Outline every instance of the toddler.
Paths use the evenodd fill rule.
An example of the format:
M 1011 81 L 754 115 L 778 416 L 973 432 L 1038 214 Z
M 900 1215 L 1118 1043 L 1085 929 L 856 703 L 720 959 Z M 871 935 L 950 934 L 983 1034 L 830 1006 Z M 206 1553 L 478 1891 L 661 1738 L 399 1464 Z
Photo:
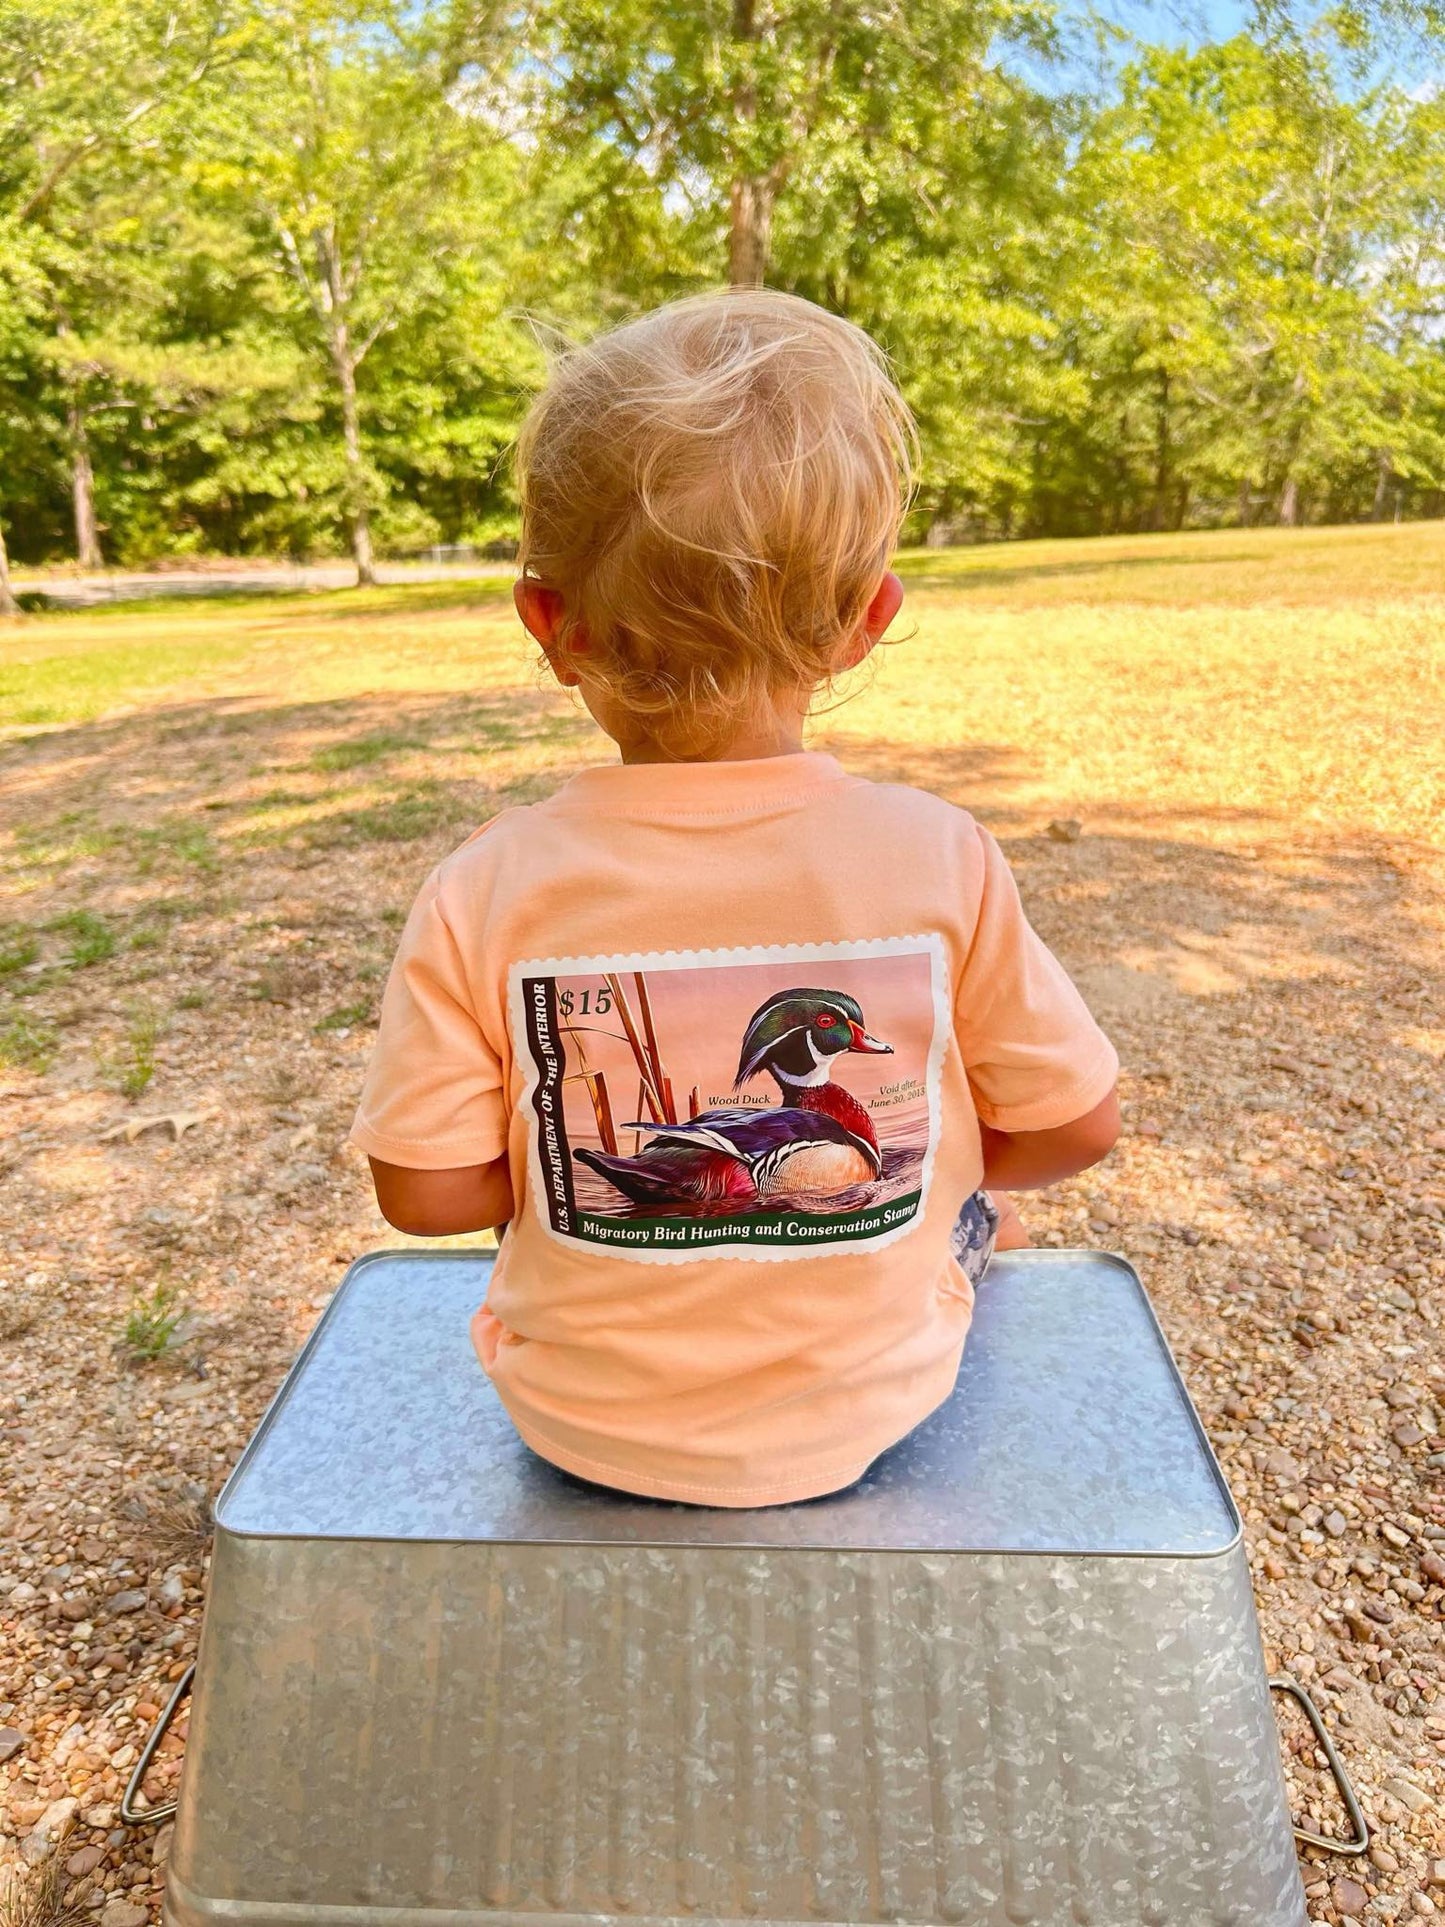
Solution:
M 473 1333 L 483 1364 L 525 1442 L 570 1474 L 636 1494 L 732 1508 L 798 1501 L 845 1487 L 949 1395 L 998 1219 L 986 1191 L 1052 1184 L 1100 1159 L 1117 1136 L 1116 1057 L 1063 970 L 1030 928 L 999 847 L 967 814 L 923 791 L 865 781 L 801 743 L 810 703 L 873 649 L 898 613 L 904 590 L 889 566 L 910 481 L 913 426 L 881 355 L 863 332 L 801 300 L 768 291 L 679 301 L 565 355 L 530 414 L 518 450 L 523 535 L 516 607 L 559 682 L 575 689 L 622 759 L 575 775 L 544 803 L 504 810 L 441 864 L 422 888 L 403 935 L 353 1136 L 369 1156 L 381 1210 L 403 1232 L 436 1236 L 510 1225 Z

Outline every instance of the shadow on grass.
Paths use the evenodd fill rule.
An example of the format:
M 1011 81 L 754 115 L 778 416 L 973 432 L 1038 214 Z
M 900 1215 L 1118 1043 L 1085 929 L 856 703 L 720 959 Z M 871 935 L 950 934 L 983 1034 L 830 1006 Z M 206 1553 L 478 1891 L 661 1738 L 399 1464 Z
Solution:
M 55 729 L 0 751 L 0 784 L 8 783 L 17 801 L 10 867 L 56 880 L 83 868 L 129 884 L 154 873 L 231 870 L 237 855 L 415 842 L 465 831 L 507 803 L 534 798 L 567 773 L 568 751 L 588 737 L 589 725 L 538 688 L 520 688 L 484 694 L 345 699 L 265 706 L 239 698 L 160 706 L 144 713 Z
M 292 890 L 315 899 L 296 928 L 331 919 L 374 927 L 382 904 L 399 910 L 427 867 L 501 807 L 542 798 L 600 749 L 589 724 L 539 688 L 517 687 L 483 694 L 383 697 L 262 706 L 236 699 L 176 705 L 35 737 L 0 754 L 15 831 L 5 856 L 21 907 L 5 934 L 9 993 L 22 995 L 78 973 L 68 915 L 80 909 L 113 925 L 118 939 L 84 966 L 87 994 L 142 963 L 175 921 L 194 917 L 244 950 L 255 905 Z M 1445 1004 L 1445 973 L 1431 921 L 1441 913 L 1427 867 L 1386 839 L 1354 837 L 1204 804 L 1179 819 L 1099 799 L 1111 829 L 1064 844 L 1039 831 L 1040 811 L 1013 802 L 1015 783 L 1034 772 L 1025 751 L 980 740 L 926 749 L 847 738 L 839 751 L 860 775 L 923 786 L 973 808 L 1005 840 L 1033 920 L 1076 971 L 1129 1063 L 1169 1063 L 1178 1089 L 1206 1101 L 1218 1065 L 1242 1053 L 1241 1075 L 1260 1075 L 1256 1048 L 1226 1041 L 1265 1029 L 1304 1068 L 1276 1082 L 1297 1099 L 1300 1079 L 1324 1108 L 1346 1106 L 1335 1085 L 1363 1078 L 1387 1107 L 1390 1088 L 1437 1080 L 1440 1066 L 1424 1040 Z M 367 1005 L 375 984 L 342 974 L 327 981 L 328 1009 L 348 1011 Z M 899 866 L 927 866 L 927 850 L 899 850 Z M 663 937 L 683 945 L 697 938 L 691 924 Z M 1207 837 L 1190 828 L 1207 822 L 1226 834 Z

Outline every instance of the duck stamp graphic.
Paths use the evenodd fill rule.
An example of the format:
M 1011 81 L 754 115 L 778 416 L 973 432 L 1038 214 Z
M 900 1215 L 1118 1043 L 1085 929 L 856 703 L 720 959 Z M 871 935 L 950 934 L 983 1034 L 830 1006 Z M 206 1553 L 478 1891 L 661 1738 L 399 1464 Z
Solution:
M 539 1210 L 554 1236 L 653 1259 L 697 1257 L 707 1250 L 761 1257 L 878 1245 L 904 1235 L 924 1207 L 938 1126 L 938 1078 L 949 1027 L 942 941 L 920 937 L 858 943 L 544 961 L 516 966 L 511 975 L 513 1033 L 528 1077 L 523 1103 L 534 1119 L 532 1179 Z

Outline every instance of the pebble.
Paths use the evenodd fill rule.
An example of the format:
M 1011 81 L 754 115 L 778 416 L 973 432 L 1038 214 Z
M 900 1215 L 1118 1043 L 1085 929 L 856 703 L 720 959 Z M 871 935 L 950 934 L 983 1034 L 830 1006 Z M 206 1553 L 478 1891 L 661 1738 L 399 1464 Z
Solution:
M 127 1589 L 114 1594 L 107 1602 L 108 1607 L 111 1612 L 118 1615 L 134 1613 L 146 1606 L 148 1594 L 142 1589 Z
M 1334 1881 L 1331 1891 L 1331 1897 L 1336 1910 L 1347 1918 L 1357 1918 L 1363 1915 L 1369 1897 L 1364 1888 L 1352 1879 L 1341 1877 Z M 108 1923 L 103 1922 L 103 1927 L 109 1927 Z
M 1411 1812 L 1417 1814 L 1428 1810 L 1432 1804 L 1430 1797 L 1410 1781 L 1399 1776 L 1385 1780 L 1384 1790 Z
M 26 1735 L 18 1729 L 7 1727 L 0 1727 L 0 1763 L 6 1761 L 23 1748 L 26 1743 Z
M 1420 1561 L 1420 1570 L 1424 1578 L 1432 1584 L 1445 1586 L 1445 1559 L 1433 1552 L 1427 1552 Z M 5 1756 L 0 1752 L 0 1759 Z
M 1340 1537 L 1348 1530 L 1348 1522 L 1343 1514 L 1335 1508 L 1325 1514 L 1321 1522 L 1326 1532 L 1332 1537 Z
M 139 1904 L 121 1899 L 114 1899 L 107 1904 L 100 1916 L 100 1927 L 147 1927 L 149 1912 L 147 1908 Z
M 75 1797 L 65 1797 L 51 1802 L 31 1830 L 31 1837 L 41 1836 L 52 1841 L 61 1834 L 77 1812 L 79 1803 Z
M 105 1848 L 91 1843 L 69 1856 L 65 1863 L 66 1871 L 74 1878 L 81 1878 L 90 1873 L 104 1861 L 106 1852 Z
M 1391 1523 L 1387 1522 L 1380 1527 L 1381 1536 L 1390 1544 L 1398 1549 L 1403 1549 L 1410 1544 L 1410 1535 Z
M 1047 834 L 1052 840 L 1064 843 L 1076 843 L 1082 834 L 1082 824 L 1076 819 L 1052 819 L 1047 826 Z
M 1285 1485 L 1295 1485 L 1302 1476 L 1301 1468 L 1292 1455 L 1281 1447 L 1274 1447 L 1267 1455 L 1264 1466 L 1265 1472 L 1278 1483 Z

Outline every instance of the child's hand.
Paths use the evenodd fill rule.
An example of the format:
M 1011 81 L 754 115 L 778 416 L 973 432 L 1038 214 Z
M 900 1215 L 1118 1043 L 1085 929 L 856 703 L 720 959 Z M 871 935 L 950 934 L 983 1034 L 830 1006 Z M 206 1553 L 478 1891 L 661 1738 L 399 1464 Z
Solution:
M 979 1122 L 984 1155 L 984 1183 L 990 1191 L 1044 1188 L 1098 1163 L 1116 1143 L 1121 1126 L 1116 1088 L 1097 1106 L 1081 1118 L 1052 1129 L 1029 1132 L 1004 1133 Z
M 387 1164 L 373 1157 L 369 1161 L 379 1208 L 390 1225 L 411 1236 L 446 1236 L 490 1228 L 508 1222 L 515 1213 L 508 1161 L 505 1156 L 489 1164 L 442 1170 L 422 1170 Z

